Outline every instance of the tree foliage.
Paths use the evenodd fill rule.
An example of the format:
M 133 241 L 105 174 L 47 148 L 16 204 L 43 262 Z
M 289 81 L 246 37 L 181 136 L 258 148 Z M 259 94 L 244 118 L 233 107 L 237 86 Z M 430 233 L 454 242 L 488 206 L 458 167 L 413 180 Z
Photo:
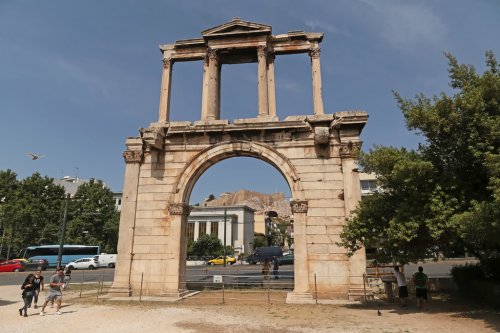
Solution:
M 2 235 L 4 235 L 0 257 L 15 257 L 21 249 L 31 245 L 59 244 L 65 201 L 65 192 L 64 187 L 53 184 L 53 179 L 36 173 L 22 180 L 17 180 L 17 175 L 10 170 L 0 172 L 0 218 Z M 102 250 L 111 253 L 116 252 L 118 233 L 119 215 L 116 211 L 112 194 L 109 189 L 105 188 L 101 181 L 92 181 L 80 185 L 74 197 L 70 201 L 68 212 L 67 229 L 65 242 L 70 243 L 100 245 Z
M 119 220 L 119 215 L 115 208 L 113 196 L 112 192 L 105 186 L 102 181 L 91 179 L 90 181 L 79 186 L 73 198 L 71 199 L 70 204 L 68 223 L 67 242 L 74 244 L 91 244 L 100 245 L 103 251 L 112 253 L 116 251 Z
M 190 248 L 192 252 L 188 254 L 200 257 L 209 257 L 218 256 L 222 254 L 223 250 L 223 245 L 221 241 L 217 236 L 213 235 L 205 234 L 192 243 Z M 228 254 L 233 252 L 227 252 Z
M 62 204 L 64 200 L 64 189 L 54 184 L 52 178 L 46 177 L 42 177 L 39 173 L 35 173 L 31 176 L 19 181 L 13 175 L 8 169 L 7 172 L 1 172 L 0 181 L 0 188 L 5 188 L 5 186 L 12 186 L 11 192 L 7 194 L 5 202 L 2 203 L 2 219 L 6 232 L 6 251 L 9 256 L 15 255 L 21 248 L 35 244 L 57 243 L 59 235 L 59 226 L 62 215 Z
M 487 51 L 486 58 L 487 69 L 482 75 L 478 74 L 473 66 L 460 64 L 451 54 L 445 54 L 449 62 L 449 74 L 454 95 L 450 96 L 443 93 L 429 98 L 421 94 L 410 100 L 395 92 L 395 98 L 405 118 L 407 128 L 423 136 L 424 140 L 415 151 L 400 148 L 376 146 L 360 156 L 360 163 L 366 172 L 375 172 L 382 190 L 364 199 L 346 225 L 341 235 L 342 243 L 352 254 L 363 246 L 377 248 L 377 260 L 384 262 L 397 261 L 403 263 L 428 258 L 436 258 L 462 247 L 482 259 L 499 255 L 500 245 L 500 68 L 493 54 Z

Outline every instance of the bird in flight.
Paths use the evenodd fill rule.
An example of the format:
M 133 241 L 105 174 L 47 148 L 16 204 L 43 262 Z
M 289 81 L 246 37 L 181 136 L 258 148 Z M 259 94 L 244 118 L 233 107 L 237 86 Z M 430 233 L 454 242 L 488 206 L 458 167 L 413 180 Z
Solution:
M 32 153 L 27 153 L 26 155 L 32 158 L 32 160 L 36 160 L 44 157 L 44 155 Z

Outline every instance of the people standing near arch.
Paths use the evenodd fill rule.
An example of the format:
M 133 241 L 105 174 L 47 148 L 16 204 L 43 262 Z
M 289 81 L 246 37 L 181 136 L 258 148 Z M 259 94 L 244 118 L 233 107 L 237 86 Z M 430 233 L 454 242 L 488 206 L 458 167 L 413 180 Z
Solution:
M 405 275 L 402 271 L 401 273 L 400 270 L 399 266 L 394 266 L 394 271 L 393 273 L 396 279 L 398 287 L 398 291 L 400 304 L 401 306 L 406 307 L 407 305 L 407 301 L 408 293 L 406 279 Z
M 418 309 L 423 309 L 425 301 L 427 301 L 427 291 L 428 279 L 427 275 L 423 272 L 423 268 L 424 267 L 420 266 L 418 268 L 418 272 L 417 272 L 413 275 L 413 279 L 416 291 L 417 305 Z
M 270 261 L 267 257 L 263 263 L 262 272 L 264 280 L 268 280 L 269 278 L 270 266 Z
M 279 259 L 277 257 L 273 257 L 273 274 L 275 279 L 279 279 Z

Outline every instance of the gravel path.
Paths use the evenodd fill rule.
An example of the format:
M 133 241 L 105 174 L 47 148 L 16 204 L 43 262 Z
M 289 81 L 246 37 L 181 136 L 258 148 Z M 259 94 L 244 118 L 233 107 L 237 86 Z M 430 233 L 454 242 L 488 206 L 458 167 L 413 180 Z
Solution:
M 275 333 L 312 332 L 441 332 L 458 333 L 481 332 L 500 332 L 500 316 L 498 312 L 481 309 L 464 309 L 464 305 L 443 301 L 434 301 L 426 312 L 417 312 L 413 305 L 403 310 L 393 304 L 387 304 L 382 302 L 365 305 L 335 305 L 237 304 L 217 305 L 191 304 L 187 302 L 182 305 L 167 303 L 132 303 L 128 302 L 112 303 L 100 301 L 96 303 L 95 299 L 80 300 L 76 292 L 67 292 L 63 301 L 62 316 L 55 315 L 55 309 L 47 308 L 47 315 L 43 317 L 38 315 L 39 311 L 32 308 L 28 309 L 29 318 L 20 317 L 17 309 L 21 307 L 21 288 L 12 286 L 0 286 L 0 332 L 11 333 L 61 331 L 69 331 L 73 333 L 103 333 L 118 332 L 122 333 L 197 332 Z M 377 317 L 377 308 L 383 314 Z

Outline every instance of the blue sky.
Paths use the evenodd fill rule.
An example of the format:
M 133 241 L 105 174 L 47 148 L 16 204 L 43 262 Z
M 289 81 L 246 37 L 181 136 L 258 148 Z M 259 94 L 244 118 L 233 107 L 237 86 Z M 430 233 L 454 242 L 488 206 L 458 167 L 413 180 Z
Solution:
M 423 0 L 419 1 L 373 0 L 304 1 L 282 0 L 242 1 L 202 0 L 164 1 L 98 0 L 76 1 L 0 0 L 0 170 L 13 169 L 21 179 L 35 172 L 57 178 L 67 175 L 102 179 L 115 191 L 121 191 L 125 164 L 121 155 L 126 137 L 138 135 L 138 129 L 157 120 L 161 72 L 161 54 L 157 45 L 172 43 L 176 40 L 201 37 L 201 31 L 229 21 L 236 16 L 244 20 L 271 25 L 275 34 L 296 30 L 325 33 L 321 55 L 324 107 L 326 113 L 348 110 L 366 110 L 370 117 L 362 136 L 365 151 L 375 144 L 415 148 L 421 138 L 407 131 L 390 90 L 396 90 L 407 98 L 421 92 L 429 95 L 450 92 L 446 60 L 442 52 L 451 52 L 463 63 L 474 64 L 481 72 L 484 68 L 484 52 L 491 49 L 500 58 L 500 0 Z M 282 176 L 269 165 L 254 159 L 234 158 L 215 165 L 204 174 L 196 185 L 190 201 L 194 203 L 211 194 L 243 188 L 265 192 L 288 191 Z M 312 100 L 310 62 L 307 55 L 278 56 L 276 60 L 277 109 L 279 117 L 312 113 Z M 222 75 L 222 119 L 252 117 L 257 114 L 257 64 L 223 66 Z M 174 64 L 171 112 L 171 120 L 199 120 L 201 108 L 202 62 Z M 44 158 L 32 162 L 26 155 L 29 151 L 44 154 Z

